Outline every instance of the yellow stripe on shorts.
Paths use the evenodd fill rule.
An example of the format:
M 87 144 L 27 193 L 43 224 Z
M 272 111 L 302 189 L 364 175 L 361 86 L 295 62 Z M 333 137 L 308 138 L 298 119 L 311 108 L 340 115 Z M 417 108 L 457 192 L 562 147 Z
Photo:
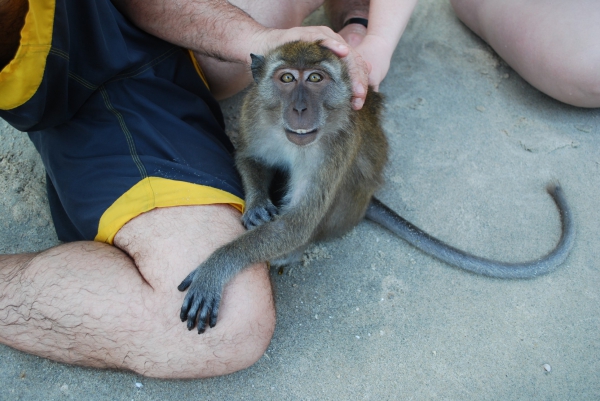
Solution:
M 51 48 L 55 9 L 55 0 L 35 0 L 29 2 L 29 8 L 21 34 L 20 45 L 15 56 L 7 66 L 0 71 L 0 109 L 5 110 L 13 109 L 26 103 L 36 92 L 41 84 L 45 69 L 47 56 Z
M 189 54 L 189 55 L 196 70 L 198 74 L 208 89 L 210 90 L 210 88 L 207 81 L 204 73 L 194 54 L 192 50 L 188 50 Z
M 96 241 L 112 244 L 116 233 L 130 220 L 152 209 L 163 207 L 186 206 L 217 204 L 230 204 L 242 213 L 244 208 L 244 202 L 241 198 L 219 189 L 192 183 L 156 177 L 149 177 L 140 181 L 114 202 L 102 215 L 99 222 L 98 232 L 95 238 Z

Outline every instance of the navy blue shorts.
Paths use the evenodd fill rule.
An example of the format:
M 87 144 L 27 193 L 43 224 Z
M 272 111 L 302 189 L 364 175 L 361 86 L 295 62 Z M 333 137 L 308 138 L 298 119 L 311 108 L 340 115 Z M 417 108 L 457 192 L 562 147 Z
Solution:
M 15 57 L 0 73 L 0 117 L 19 130 L 27 132 L 40 154 L 46 168 L 49 201 L 58 236 L 62 241 L 93 240 L 111 243 L 118 230 L 131 219 L 147 211 L 160 207 L 225 203 L 243 210 L 242 187 L 232 159 L 233 148 L 224 131 L 224 121 L 218 104 L 212 96 L 191 53 L 141 31 L 119 13 L 109 0 L 37 0 L 30 2 L 19 49 Z

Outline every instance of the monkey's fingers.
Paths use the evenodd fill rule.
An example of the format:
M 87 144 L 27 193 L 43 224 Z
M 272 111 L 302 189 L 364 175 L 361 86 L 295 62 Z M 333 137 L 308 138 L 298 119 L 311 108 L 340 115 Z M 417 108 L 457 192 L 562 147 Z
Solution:
M 215 326 L 217 322 L 217 318 L 219 310 L 220 304 L 220 297 L 217 297 L 214 301 L 211 310 L 210 320 L 209 324 L 211 328 L 215 327 Z
M 251 229 L 259 226 L 267 222 L 271 221 L 277 216 L 278 212 L 277 207 L 270 202 L 266 205 L 261 207 L 256 207 L 246 211 L 242 217 L 242 222 L 246 229 Z
M 192 330 L 196 324 L 196 319 L 200 308 L 204 303 L 204 297 L 200 296 L 194 296 L 194 299 L 187 313 L 187 326 L 188 330 Z M 201 322 L 198 320 L 198 324 L 200 327 Z M 192 296 L 191 293 L 188 293 L 187 296 Z
M 198 316 L 197 326 L 198 334 L 204 333 L 206 329 L 206 324 L 210 317 L 209 325 L 212 329 L 216 324 L 216 314 L 218 313 L 218 309 L 219 299 L 214 299 L 210 302 L 205 302 Z M 216 304 L 216 309 L 214 308 Z
M 279 211 L 277 207 L 270 202 L 269 203 L 265 208 L 266 212 L 268 213 L 271 218 L 277 216 Z
M 197 322 L 197 326 L 198 334 L 201 334 L 205 332 L 206 328 L 206 323 L 208 316 L 212 303 L 208 302 L 203 302 L 203 306 L 198 315 Z
M 245 228 L 249 230 L 250 230 L 258 226 L 263 222 L 265 218 L 268 218 L 268 216 L 260 216 L 260 211 L 254 210 L 253 210 L 244 214 L 242 218 L 242 222 Z
M 177 287 L 179 291 L 183 292 L 183 291 L 187 290 L 193 281 L 193 277 L 195 272 L 195 270 L 187 276 L 179 285 L 178 287 Z
M 180 320 L 184 323 L 187 319 L 189 307 L 192 300 L 192 298 L 188 296 L 189 294 L 188 293 L 184 299 L 180 312 Z

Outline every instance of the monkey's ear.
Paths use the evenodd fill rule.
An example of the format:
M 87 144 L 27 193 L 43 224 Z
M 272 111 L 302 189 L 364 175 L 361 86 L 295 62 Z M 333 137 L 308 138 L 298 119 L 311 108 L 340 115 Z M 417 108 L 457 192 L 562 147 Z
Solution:
M 250 54 L 252 61 L 251 65 L 251 69 L 254 81 L 258 83 L 260 76 L 260 74 L 264 65 L 265 57 L 260 55 Z

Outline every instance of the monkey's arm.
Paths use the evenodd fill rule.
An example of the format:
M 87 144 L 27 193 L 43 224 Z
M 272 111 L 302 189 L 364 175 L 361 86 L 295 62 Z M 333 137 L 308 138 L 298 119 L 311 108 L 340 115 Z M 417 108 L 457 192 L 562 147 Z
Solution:
M 273 179 L 275 173 L 275 169 L 267 166 L 251 158 L 239 157 L 236 160 L 236 165 L 241 176 L 245 193 L 246 209 L 242 217 L 242 222 L 246 229 L 252 229 L 265 223 L 272 220 L 277 214 L 277 209 L 273 204 L 269 196 L 269 187 Z
M 330 206 L 336 189 L 339 184 L 339 177 L 330 177 L 331 182 L 323 179 L 306 180 L 310 184 L 302 191 L 311 196 L 302 196 L 298 202 L 286 208 L 272 221 L 257 227 L 218 249 L 203 263 L 198 268 L 188 275 L 178 287 L 180 291 L 188 290 L 181 309 L 180 317 L 183 322 L 187 321 L 187 326 L 190 331 L 197 323 L 199 333 L 204 333 L 207 319 L 211 328 L 216 324 L 221 295 L 224 285 L 235 275 L 244 268 L 254 263 L 266 261 L 289 253 L 308 242 Z

